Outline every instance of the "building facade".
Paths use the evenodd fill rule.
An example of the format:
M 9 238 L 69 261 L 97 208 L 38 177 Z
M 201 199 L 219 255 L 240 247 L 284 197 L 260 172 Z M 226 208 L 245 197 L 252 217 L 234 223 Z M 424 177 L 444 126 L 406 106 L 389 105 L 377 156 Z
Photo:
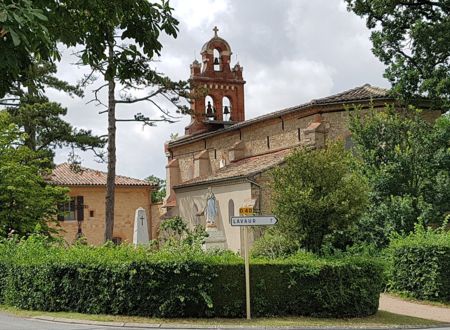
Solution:
M 202 65 L 195 61 L 191 66 L 192 89 L 204 88 L 207 96 L 197 98 L 192 104 L 193 113 L 191 123 L 186 129 L 186 135 L 165 144 L 165 150 L 168 160 L 166 168 L 167 188 L 168 195 L 163 206 L 166 210 L 165 217 L 179 215 L 192 226 L 200 224 L 205 225 L 210 233 L 210 246 L 227 248 L 236 251 L 241 251 L 243 237 L 239 227 L 232 227 L 229 222 L 230 216 L 239 215 L 239 207 L 253 207 L 257 214 L 271 214 L 269 179 L 269 170 L 275 166 L 279 166 L 290 152 L 297 148 L 321 148 L 330 140 L 341 140 L 350 148 L 352 143 L 348 126 L 349 120 L 349 111 L 354 105 L 359 107 L 364 111 L 370 107 L 381 109 L 388 104 L 396 104 L 395 100 L 389 96 L 388 90 L 372 86 L 368 84 L 334 95 L 314 100 L 304 104 L 266 114 L 249 120 L 245 120 L 243 68 L 237 63 L 233 70 L 229 70 L 231 49 L 228 43 L 218 36 L 216 30 L 214 37 L 202 47 Z M 215 224 L 209 230 L 206 211 L 208 200 L 208 194 L 214 193 L 217 211 Z M 431 120 L 439 116 L 439 112 L 428 111 L 423 114 Z M 231 111 L 222 104 L 223 97 L 228 97 Z M 253 231 L 253 239 L 257 236 L 257 231 Z M 233 94 L 226 91 L 240 91 Z M 214 66 L 210 63 L 223 64 Z
M 99 245 L 104 244 L 105 212 L 106 180 L 106 173 L 86 168 L 74 170 L 68 163 L 57 165 L 49 179 L 52 184 L 63 186 L 69 188 L 70 202 L 60 206 L 64 213 L 59 216 L 57 229 L 60 229 L 61 236 L 70 244 L 81 236 L 85 237 L 88 244 Z M 156 189 L 155 185 L 147 181 L 121 176 L 116 176 L 115 209 L 115 217 L 113 235 L 113 240 L 117 243 L 125 242 L 132 243 L 133 239 L 135 212 L 140 207 L 144 208 L 147 217 L 150 239 L 155 238 L 157 229 L 155 225 L 159 222 L 159 218 L 152 217 L 151 192 Z

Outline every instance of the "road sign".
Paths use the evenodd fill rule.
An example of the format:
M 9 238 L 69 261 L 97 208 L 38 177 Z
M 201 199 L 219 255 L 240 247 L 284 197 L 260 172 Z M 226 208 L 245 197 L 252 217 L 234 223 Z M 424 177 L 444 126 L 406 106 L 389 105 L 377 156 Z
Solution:
M 252 207 L 240 207 L 239 212 L 241 216 L 252 215 L 254 214 L 254 211 Z
M 272 216 L 234 216 L 230 218 L 231 226 L 266 226 L 275 225 L 278 221 L 276 217 Z

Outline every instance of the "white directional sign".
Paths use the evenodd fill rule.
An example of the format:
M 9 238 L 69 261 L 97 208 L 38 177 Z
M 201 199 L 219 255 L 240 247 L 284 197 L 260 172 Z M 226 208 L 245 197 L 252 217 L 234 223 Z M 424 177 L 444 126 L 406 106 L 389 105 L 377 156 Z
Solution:
M 230 218 L 231 226 L 267 226 L 274 225 L 276 224 L 278 220 L 273 216 L 234 216 Z

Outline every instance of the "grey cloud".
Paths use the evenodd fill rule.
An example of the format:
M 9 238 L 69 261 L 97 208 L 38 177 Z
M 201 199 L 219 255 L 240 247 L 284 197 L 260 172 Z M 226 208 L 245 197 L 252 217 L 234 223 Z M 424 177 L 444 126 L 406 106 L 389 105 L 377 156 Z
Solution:
M 154 65 L 173 79 L 189 79 L 189 64 L 196 58 L 200 59 L 199 51 L 203 44 L 213 36 L 213 25 L 219 26 L 219 35 L 229 41 L 234 54 L 231 60 L 238 60 L 244 68 L 244 77 L 247 81 L 246 90 L 246 100 L 247 118 L 305 102 L 366 83 L 387 87 L 388 83 L 382 77 L 384 68 L 372 54 L 369 34 L 362 20 L 345 10 L 344 0 L 286 0 L 282 1 L 264 0 L 208 0 L 215 9 L 212 13 L 206 10 L 212 6 L 205 6 L 206 1 L 191 1 L 195 15 L 186 12 L 177 14 L 177 6 L 186 5 L 186 0 L 171 1 L 176 15 L 180 20 L 180 30 L 178 38 L 162 37 L 164 47 L 161 58 Z M 166 160 L 162 146 L 174 131 L 182 134 L 190 118 L 184 118 L 177 123 L 171 125 L 162 123 L 155 127 L 142 129 L 139 124 L 118 124 L 117 144 L 118 152 L 117 173 L 140 178 L 153 174 L 164 178 Z M 97 114 L 99 109 L 91 104 L 86 105 L 89 95 L 83 100 L 69 98 L 52 92 L 51 96 L 69 108 L 68 118 L 74 125 L 90 129 L 99 134 L 106 133 L 106 117 Z M 82 74 L 78 68 L 69 65 L 70 60 L 65 60 L 61 66 L 60 75 L 72 81 L 80 78 Z M 117 109 L 118 114 L 131 115 L 138 112 L 157 114 L 145 104 L 137 104 L 126 109 Z M 83 154 L 84 165 L 105 170 L 107 166 L 95 164 L 90 154 Z M 64 161 L 66 150 L 57 156 L 58 161 Z M 189 21 L 200 17 L 206 17 L 198 22 Z

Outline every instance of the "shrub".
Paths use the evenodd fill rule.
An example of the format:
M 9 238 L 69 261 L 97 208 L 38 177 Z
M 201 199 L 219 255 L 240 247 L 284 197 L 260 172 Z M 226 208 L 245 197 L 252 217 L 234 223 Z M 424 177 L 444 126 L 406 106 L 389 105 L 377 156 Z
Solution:
M 298 242 L 290 239 L 278 231 L 270 229 L 265 231 L 263 236 L 256 240 L 253 245 L 251 251 L 251 255 L 254 257 L 264 257 L 272 259 L 289 256 L 296 252 L 300 249 Z
M 436 230 L 430 228 L 424 229 L 422 225 L 417 225 L 415 231 L 406 237 L 399 237 L 393 240 L 388 249 L 390 256 L 391 267 L 389 269 L 389 286 L 390 290 L 401 293 L 420 299 L 432 300 L 450 302 L 450 232 L 445 231 L 441 228 Z
M 296 241 L 305 249 L 315 253 L 319 252 L 326 240 L 331 241 L 330 236 L 338 235 L 351 229 L 366 209 L 368 197 L 368 187 L 366 181 L 356 169 L 358 162 L 351 152 L 344 149 L 343 143 L 333 143 L 320 150 L 298 149 L 286 158 L 284 165 L 273 169 L 272 174 L 272 202 L 274 206 L 273 211 L 280 221 L 277 225 L 278 230 L 291 240 Z
M 135 248 L 131 246 L 105 247 L 74 246 L 70 248 L 54 247 L 41 247 L 39 242 L 22 242 L 16 247 L 12 264 L 2 263 L 8 267 L 4 292 L 5 302 L 19 308 L 50 311 L 62 311 L 167 317 L 243 317 L 245 308 L 244 269 L 242 259 L 230 252 L 208 253 L 187 245 L 178 249 L 172 248 L 150 253 L 144 248 Z M 320 259 L 312 255 L 299 254 L 289 258 L 273 260 L 255 258 L 251 265 L 251 289 L 253 314 L 257 316 L 280 315 L 308 315 L 342 317 L 365 316 L 377 312 L 379 294 L 382 288 L 382 266 L 365 258 L 346 258 L 334 260 Z

